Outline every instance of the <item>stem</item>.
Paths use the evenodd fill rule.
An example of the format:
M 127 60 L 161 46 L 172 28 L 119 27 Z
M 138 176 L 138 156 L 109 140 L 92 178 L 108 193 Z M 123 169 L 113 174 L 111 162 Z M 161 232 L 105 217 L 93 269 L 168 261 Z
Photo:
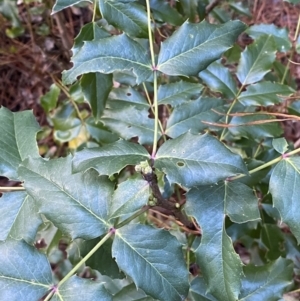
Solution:
M 94 24 L 95 20 L 96 14 L 97 5 L 96 4 L 97 2 L 96 1 L 94 2 L 93 13 L 92 21 Z
M 154 107 L 155 124 L 154 129 L 154 138 L 152 152 L 152 159 L 155 156 L 157 148 L 158 127 L 159 120 L 158 115 L 157 89 L 157 73 L 156 68 L 155 57 L 151 27 L 151 18 L 150 1 L 146 0 L 147 13 L 148 27 L 148 33 L 150 50 L 152 66 L 153 71 L 154 91 L 153 101 Z
M 154 77 L 154 94 L 153 98 L 154 110 L 155 121 L 154 130 L 154 137 L 152 153 L 152 158 L 154 158 L 156 153 L 157 147 L 158 129 L 158 120 L 159 122 L 158 113 L 158 109 L 157 92 L 157 71 L 154 71 L 153 75 Z
M 6 192 L 4 191 L 23 191 L 26 189 L 23 187 L 0 187 L 0 192 L 2 191 Z
M 114 234 L 114 230 L 110 230 L 98 243 L 80 262 L 74 266 L 72 270 L 58 283 L 57 287 L 59 287 L 63 284 L 79 269 L 94 253 Z
M 225 124 L 228 124 L 229 119 L 229 115 L 231 112 L 237 101 L 238 96 L 239 96 L 242 91 L 244 87 L 244 85 L 242 85 L 236 95 L 235 98 L 231 104 L 226 114 L 225 120 Z M 227 133 L 226 134 L 226 130 L 228 129 L 224 128 L 221 135 L 220 140 L 220 141 L 224 140 L 225 137 Z
M 152 112 L 155 116 L 155 112 L 152 104 L 151 101 L 147 88 L 145 84 L 146 83 L 143 83 L 143 87 L 146 95 L 147 100 L 150 106 Z M 162 124 L 160 120 L 158 120 L 159 125 L 160 129 L 161 132 L 163 137 L 164 141 L 166 141 L 166 138 L 164 134 L 164 129 Z
M 249 174 L 252 174 L 263 169 L 272 165 L 279 162 L 280 161 L 284 158 L 289 157 L 300 152 L 300 148 L 297 149 L 292 151 L 288 153 L 284 154 L 284 156 L 281 156 L 270 161 L 260 166 L 249 171 Z M 241 174 L 230 178 L 230 182 L 232 180 L 236 180 L 244 177 L 248 175 L 245 174 Z
M 147 206 L 144 207 L 134 214 L 120 223 L 115 226 L 115 227 L 113 228 L 118 229 L 129 223 L 131 221 L 143 213 L 147 211 L 147 210 L 151 207 L 147 205 Z
M 52 290 L 47 296 L 44 300 L 45 301 L 49 301 L 53 296 L 55 292 Z
M 283 85 L 286 78 L 288 72 L 290 68 L 290 64 L 291 62 L 292 61 L 288 60 L 283 76 L 281 81 L 281 85 L 282 83 Z M 300 16 L 299 14 L 297 26 L 294 38 L 294 42 L 295 42 L 298 36 L 300 28 Z M 291 60 L 295 52 L 295 47 L 293 47 L 293 48 L 290 55 L 291 58 Z

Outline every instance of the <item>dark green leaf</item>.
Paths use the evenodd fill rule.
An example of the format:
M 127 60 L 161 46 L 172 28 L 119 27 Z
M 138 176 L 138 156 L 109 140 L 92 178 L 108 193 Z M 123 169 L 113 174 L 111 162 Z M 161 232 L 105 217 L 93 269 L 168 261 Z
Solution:
M 70 157 L 55 159 L 48 161 L 41 159 L 26 159 L 19 168 L 20 177 L 24 180 L 24 185 L 28 193 L 36 200 L 39 207 L 39 211 L 45 215 L 54 225 L 64 232 L 68 233 L 73 238 L 80 238 L 89 239 L 97 237 L 106 232 L 110 226 L 108 222 L 108 206 L 113 190 L 114 184 L 105 177 L 100 177 L 96 171 L 91 171 L 83 173 L 72 174 Z
M 216 185 L 193 188 L 187 193 L 187 202 L 185 207 L 188 214 L 194 216 L 201 228 L 202 232 L 201 244 L 195 251 L 198 264 L 201 268 L 202 273 L 207 285 L 207 292 L 213 295 L 217 300 L 228 301 L 237 300 L 240 290 L 241 283 L 240 282 L 243 275 L 242 270 L 242 263 L 239 257 L 235 252 L 231 240 L 225 230 L 226 199 L 224 201 L 224 187 Z
M 102 275 L 106 275 L 112 278 L 124 278 L 124 274 L 120 271 L 118 266 L 115 261 L 112 257 L 112 251 L 111 253 L 113 239 L 109 239 L 86 261 L 86 265 L 94 269 L 99 271 Z M 96 238 L 91 240 L 85 241 L 80 245 L 80 255 L 83 257 L 87 255 L 96 245 L 100 240 L 100 238 Z
M 189 286 L 188 279 L 188 274 L 182 252 L 181 246 L 175 237 L 165 230 L 158 230 L 146 225 L 136 224 L 132 224 L 117 230 L 116 235 L 114 239 L 112 252 L 120 268 L 133 279 L 136 285 L 144 290 L 148 294 L 156 299 L 167 301 L 181 301 L 185 299 L 188 293 Z
M 254 39 L 256 39 L 265 34 L 272 35 L 275 41 L 276 47 L 277 47 L 277 51 L 282 52 L 286 52 L 290 50 L 292 45 L 291 41 L 290 41 L 288 32 L 287 28 L 280 28 L 276 26 L 273 24 L 255 24 L 248 28 L 246 32 Z
M 266 249 L 267 249 L 266 258 L 271 261 L 275 260 L 281 256 L 285 256 L 284 247 L 284 236 L 281 230 L 277 225 L 273 224 L 264 224 L 263 226 L 262 224 L 261 235 L 261 241 Z
M 81 2 L 86 1 L 93 3 L 93 1 L 89 0 L 56 0 L 56 1 L 53 7 L 52 12 L 53 13 L 59 12 L 60 11 L 68 7 L 72 6 Z
M 0 218 L 1 222 L 0 231 L 0 240 L 6 240 L 9 236 L 16 240 L 24 239 L 28 243 L 33 244 L 35 239 L 38 228 L 41 225 L 42 221 L 37 208 L 35 201 L 29 196 L 24 192 L 5 193 L 0 199 Z
M 192 133 L 197 134 L 205 129 L 209 126 L 201 121 L 215 122 L 219 120 L 222 116 L 213 112 L 211 109 L 219 107 L 223 105 L 223 101 L 221 99 L 211 98 L 202 98 L 185 103 L 182 105 L 175 108 L 171 114 L 167 122 L 166 133 L 169 137 L 175 138 L 188 131 Z M 218 108 L 220 112 L 223 108 Z
M 141 109 L 141 110 L 145 109 L 149 110 L 149 104 L 143 96 L 137 91 L 131 87 L 128 87 L 124 88 L 113 88 L 109 95 L 109 99 L 107 105 L 110 108 L 115 109 L 119 108 L 123 108 L 126 106 L 134 105 L 137 109 Z
M 74 45 L 72 49 L 73 56 L 79 51 L 84 44 L 85 41 L 99 40 L 105 38 L 110 37 L 110 34 L 99 26 L 96 22 L 92 22 L 83 26 L 80 31 L 76 38 L 74 40 Z
M 148 117 L 149 114 L 147 109 L 140 110 L 134 106 L 124 106 L 123 108 L 115 109 L 106 109 L 100 121 L 108 128 L 119 135 L 122 138 L 128 140 L 134 137 L 138 137 L 138 142 L 141 144 L 152 144 L 154 136 L 154 120 Z
M 227 98 L 230 99 L 234 98 L 237 92 L 237 89 L 236 84 L 231 74 L 227 68 L 226 68 L 221 64 L 217 62 L 214 62 L 208 66 L 208 68 L 199 73 L 199 77 L 207 84 L 209 88 L 215 91 L 220 92 Z
M 89 73 L 83 75 L 80 82 L 81 84 L 82 91 L 86 100 L 88 101 L 92 109 L 93 115 L 97 121 L 99 120 L 103 112 L 105 107 L 106 101 L 111 90 L 113 85 L 112 78 L 112 74 L 102 74 L 98 72 L 94 73 Z
M 244 271 L 246 278 L 242 278 L 242 288 L 241 295 L 239 301 L 254 301 L 261 300 L 276 301 L 280 298 L 287 287 L 292 284 L 293 265 L 291 261 L 283 258 L 279 258 L 275 261 L 267 264 L 263 266 L 258 266 L 248 265 L 244 267 Z
M 45 255 L 38 252 L 34 247 L 27 244 L 23 241 L 8 240 L 4 242 L 0 242 L 0 300 L 19 301 L 40 300 L 52 286 L 52 274 L 50 265 Z
M 217 301 L 211 294 L 207 293 L 207 287 L 206 285 L 203 277 L 197 277 L 192 280 L 191 285 L 190 292 L 194 301 Z
M 168 180 L 172 183 L 177 183 L 187 187 L 192 187 L 198 185 L 202 185 L 215 183 L 228 177 L 241 173 L 247 173 L 247 170 L 240 156 L 234 154 L 215 138 L 207 134 L 203 135 L 195 135 L 188 132 L 175 139 L 166 141 L 158 150 L 155 160 L 155 167 L 166 173 Z
M 81 171 L 85 171 L 91 168 L 95 169 L 101 174 L 111 175 L 119 172 L 125 167 L 129 165 L 134 165 L 138 164 L 142 161 L 150 159 L 150 155 L 144 147 L 138 144 L 122 140 L 110 144 L 99 148 L 85 149 L 81 151 L 76 153 L 73 162 L 73 171 L 77 172 Z
M 178 12 L 175 8 L 171 7 L 169 3 L 163 0 L 150 0 L 150 6 L 155 18 L 159 18 L 164 24 L 166 22 L 170 24 L 180 26 L 183 22 L 183 18 Z
M 230 123 L 231 127 L 229 127 L 229 131 L 235 136 L 244 137 L 252 139 L 261 139 L 267 137 L 278 137 L 282 135 L 282 129 L 278 122 L 271 122 L 259 124 L 254 123 L 263 120 L 271 120 L 275 118 L 268 115 L 258 114 L 255 115 L 241 116 L 234 116 Z
M 145 293 L 140 289 L 138 289 L 134 283 L 131 284 L 127 286 L 126 286 L 122 289 L 115 295 L 113 297 L 113 301 L 154 301 L 154 299 L 150 297 L 147 297 Z
M 67 84 L 74 82 L 78 76 L 84 74 L 92 72 L 98 72 L 108 74 L 120 70 L 132 70 L 137 77 L 137 84 L 147 80 L 152 74 L 151 60 L 141 45 L 124 34 L 116 36 L 102 39 L 98 41 L 87 41 L 80 50 L 72 59 L 74 65 L 72 69 L 63 72 L 63 81 Z
M 281 154 L 285 154 L 283 153 L 287 152 L 288 148 L 288 144 L 285 138 L 276 138 L 278 139 L 273 139 L 272 141 L 272 145 L 276 151 L 280 153 Z
M 26 111 L 15 113 L 11 112 L 3 106 L 0 110 L 0 175 L 4 176 L 8 178 L 18 180 L 17 169 L 22 160 L 23 160 L 29 156 L 34 157 L 39 157 L 39 153 L 36 141 L 36 134 L 39 130 L 39 127 L 31 111 Z
M 260 82 L 262 83 L 257 83 L 249 86 L 246 91 L 242 92 L 237 99 L 245 106 L 257 105 L 258 106 L 267 106 L 277 104 L 282 102 L 282 99 L 277 95 L 289 95 L 293 93 L 293 89 L 288 86 L 279 83 L 265 82 Z
M 238 78 L 242 85 L 246 85 L 254 83 L 259 81 L 271 70 L 272 64 L 275 60 L 276 46 L 274 39 L 271 35 L 263 35 L 256 40 L 242 52 L 240 61 L 237 70 L 236 74 Z
M 149 183 L 143 179 L 137 178 L 130 178 L 120 184 L 119 184 L 113 195 L 112 200 L 109 211 L 110 217 L 111 218 L 122 216 L 127 214 L 132 213 L 139 209 L 143 206 L 147 204 L 150 194 L 150 190 Z
M 249 10 L 249 5 L 246 4 L 246 5 L 241 2 L 234 3 L 233 1 L 233 3 L 229 3 L 230 7 L 232 8 L 238 12 L 245 15 L 249 17 L 253 17 L 252 16 Z
M 143 38 L 147 37 L 148 32 L 147 29 L 147 15 L 145 9 L 139 4 L 135 2 L 128 4 L 121 1 L 107 0 L 99 0 L 99 4 L 101 13 L 103 17 L 111 24 L 125 32 L 129 35 L 135 37 Z
M 50 88 L 49 92 L 48 92 L 41 97 L 41 104 L 43 108 L 47 113 L 56 107 L 57 102 L 60 94 L 60 89 L 56 84 L 52 84 L 50 87 Z
M 300 230 L 299 225 L 300 215 L 300 211 L 298 210 L 300 205 L 299 201 L 300 189 L 300 157 L 291 157 L 280 161 L 275 167 L 271 175 L 269 189 L 272 195 L 274 208 L 275 206 L 279 212 L 283 222 L 285 222 L 290 228 L 292 232 L 298 240 L 298 244 L 300 241 Z
M 84 279 L 76 276 L 73 276 L 69 279 L 58 288 L 57 293 L 50 300 L 57 301 L 80 301 L 84 300 L 89 301 L 94 301 L 98 300 L 105 301 L 112 301 L 112 297 L 105 288 L 103 283 L 96 281 L 88 279 Z
M 194 98 L 198 97 L 203 89 L 203 85 L 196 83 L 192 83 L 181 81 L 177 82 L 163 85 L 160 85 L 158 91 L 158 103 L 161 104 L 169 104 L 173 106 L 176 106 L 181 104 Z
M 91 136 L 93 138 L 98 142 L 102 144 L 105 144 L 112 143 L 118 140 L 119 138 L 118 136 L 114 134 L 109 130 L 101 123 L 100 122 L 96 123 L 96 120 L 95 122 L 94 118 L 91 117 L 85 120 L 87 130 Z
M 220 58 L 225 51 L 230 48 L 240 33 L 244 31 L 246 27 L 241 21 L 231 21 L 223 25 L 210 24 L 205 21 L 197 24 L 193 24 L 186 22 L 168 39 L 164 42 L 162 44 L 158 59 L 158 64 L 157 69 L 162 72 L 168 75 L 196 75 L 214 61 Z

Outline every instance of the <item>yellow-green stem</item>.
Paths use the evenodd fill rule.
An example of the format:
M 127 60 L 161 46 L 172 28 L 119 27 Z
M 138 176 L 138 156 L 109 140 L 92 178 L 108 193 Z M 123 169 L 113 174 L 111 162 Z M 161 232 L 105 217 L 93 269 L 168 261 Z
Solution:
M 300 153 L 300 148 L 297 149 L 292 151 L 288 153 L 284 154 L 284 156 L 280 156 L 260 166 L 249 171 L 249 174 L 252 174 L 261 170 L 272 165 L 277 163 L 283 159 L 284 158 L 289 157 L 295 154 Z M 244 177 L 248 175 L 245 174 L 241 174 L 230 178 L 230 181 L 239 179 Z
M 53 296 L 55 292 L 52 290 L 47 296 L 44 300 L 45 301 L 49 301 Z
M 93 13 L 92 22 L 95 22 L 96 14 L 97 4 L 96 3 L 98 2 L 94 1 Z
M 113 228 L 118 229 L 129 223 L 131 221 L 143 213 L 147 211 L 147 210 L 151 207 L 147 205 L 147 206 L 144 207 L 134 214 L 120 223 L 115 226 L 115 227 Z
M 225 119 L 225 124 L 228 124 L 229 119 L 229 115 L 231 112 L 237 101 L 238 96 L 239 96 L 242 91 L 244 87 L 244 85 L 242 85 L 236 95 L 235 98 L 231 104 L 227 112 Z M 220 139 L 221 141 L 224 140 L 224 139 L 226 135 L 227 128 L 224 128 L 221 135 Z
M 154 112 L 155 121 L 154 122 L 154 137 L 152 153 L 152 158 L 154 158 L 156 153 L 157 148 L 158 132 L 158 120 L 159 122 L 158 114 L 158 110 L 157 91 L 157 71 L 154 71 L 153 75 L 154 81 L 154 94 L 153 98 Z
M 150 106 L 152 112 L 155 116 L 155 111 L 153 107 L 153 103 L 152 105 L 151 100 L 146 86 L 144 82 L 143 84 L 143 86 L 146 96 L 147 100 Z M 160 130 L 163 136 L 164 141 L 166 141 L 167 140 L 165 135 L 164 134 L 164 129 L 162 124 L 160 120 L 158 118 L 158 122 Z
M 109 231 L 98 243 L 80 262 L 74 266 L 74 268 L 58 283 L 57 287 L 59 287 L 69 279 L 84 263 L 100 248 L 114 233 L 114 231 Z

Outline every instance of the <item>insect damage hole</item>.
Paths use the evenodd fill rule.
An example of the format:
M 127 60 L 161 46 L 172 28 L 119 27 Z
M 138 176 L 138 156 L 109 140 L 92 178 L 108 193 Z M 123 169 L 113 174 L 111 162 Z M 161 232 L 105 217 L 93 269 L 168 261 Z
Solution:
M 185 163 L 180 161 L 176 163 L 177 165 L 177 166 L 181 167 L 185 166 Z

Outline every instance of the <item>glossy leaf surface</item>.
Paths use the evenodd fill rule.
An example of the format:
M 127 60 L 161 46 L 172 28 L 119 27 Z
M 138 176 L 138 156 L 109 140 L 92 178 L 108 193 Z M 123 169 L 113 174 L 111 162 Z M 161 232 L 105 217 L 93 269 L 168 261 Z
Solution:
M 203 22 L 196 24 L 186 22 L 168 39 L 162 43 L 158 59 L 158 64 L 157 69 L 162 72 L 168 75 L 186 75 L 184 76 L 196 75 L 214 61 L 220 58 L 223 53 L 233 45 L 239 34 L 245 30 L 245 25 L 239 21 L 231 21 L 221 25 L 210 24 L 204 21 Z
M 275 167 L 271 175 L 269 188 L 272 195 L 274 207 L 276 207 L 280 214 L 282 221 L 286 223 L 290 228 L 292 232 L 298 240 L 298 244 L 300 241 L 300 232 L 299 225 L 300 213 L 298 209 L 299 208 L 300 178 L 300 157 L 291 157 L 280 161 Z
M 74 5 L 84 1 L 92 2 L 94 1 L 86 0 L 56 0 L 52 10 L 52 13 L 55 13 L 60 11 L 66 8 Z
M 293 272 L 292 262 L 283 258 L 280 258 L 275 261 L 269 263 L 264 266 L 257 266 L 249 265 L 244 267 L 244 271 L 246 278 L 242 279 L 242 288 L 241 295 L 239 301 L 256 301 L 258 297 L 260 300 L 277 301 L 282 295 L 284 291 L 287 286 L 291 285 L 291 276 Z
M 0 242 L 0 299 L 3 300 L 18 301 L 22 300 L 26 301 L 33 300 L 40 300 L 52 286 L 52 274 L 50 265 L 45 255 L 39 252 L 33 247 L 27 244 L 23 241 L 8 240 L 4 242 Z
M 57 292 L 51 300 L 58 301 L 80 301 L 84 300 L 91 301 L 101 300 L 106 301 L 112 301 L 112 297 L 106 290 L 103 284 L 99 282 L 88 279 L 84 279 L 76 276 L 73 276 L 59 287 Z
M 103 17 L 111 24 L 120 29 L 129 35 L 135 37 L 143 38 L 147 37 L 147 17 L 146 12 L 143 7 L 139 4 L 135 2 L 130 3 L 130 6 L 127 2 L 108 0 L 99 0 L 99 4 L 101 13 Z
M 254 84 L 248 87 L 246 91 L 242 92 L 237 99 L 245 106 L 249 106 L 253 105 L 260 106 L 267 106 L 277 104 L 283 101 L 279 96 L 280 95 L 287 96 L 293 93 L 293 90 L 288 86 L 277 83 L 268 82 L 264 81 L 264 82 Z
M 189 131 L 192 133 L 196 134 L 202 131 L 209 126 L 201 121 L 215 122 L 219 120 L 222 116 L 213 112 L 211 109 L 220 107 L 223 105 L 223 101 L 221 99 L 211 98 L 202 98 L 185 103 L 175 108 L 171 114 L 167 122 L 166 133 L 169 137 L 175 138 Z M 223 108 L 219 108 L 220 112 Z
M 81 151 L 76 153 L 73 162 L 73 171 L 77 172 L 80 171 L 85 171 L 91 168 L 96 169 L 100 174 L 111 175 L 115 173 L 119 173 L 123 168 L 129 165 L 134 165 L 138 164 L 142 161 L 150 159 L 150 156 L 146 149 L 140 145 L 131 142 L 120 140 L 118 142 L 112 143 L 100 148 L 85 149 Z
M 242 52 L 236 74 L 240 82 L 244 85 L 252 84 L 259 81 L 271 70 L 272 64 L 275 60 L 276 46 L 274 39 L 271 35 L 263 35 L 255 41 Z
M 199 73 L 199 77 L 206 83 L 209 88 L 215 91 L 223 93 L 225 97 L 230 99 L 234 98 L 237 92 L 237 87 L 235 82 L 231 74 L 228 69 L 221 64 L 217 62 L 213 62 L 215 63 L 210 64 L 207 68 Z
M 235 252 L 231 240 L 225 230 L 225 222 L 224 218 L 226 213 L 226 200 L 224 200 L 224 188 L 215 185 L 192 188 L 187 194 L 186 210 L 188 214 L 195 217 L 202 230 L 201 244 L 195 251 L 198 263 L 200 267 L 207 285 L 207 292 L 211 294 L 218 300 L 230 301 L 238 299 L 241 285 L 240 281 L 243 275 L 242 268 L 242 263 L 239 257 Z
M 158 103 L 161 104 L 169 104 L 172 106 L 176 106 L 199 96 L 203 89 L 203 85 L 196 83 L 192 83 L 181 81 L 177 82 L 163 85 L 160 85 L 158 91 Z
M 0 199 L 0 218 L 1 222 L 0 231 L 0 239 L 1 241 L 5 240 L 10 237 L 16 240 L 24 239 L 28 243 L 32 244 L 34 242 L 38 228 L 42 222 L 36 203 L 31 197 L 24 192 L 5 193 Z
M 150 188 L 148 182 L 140 178 L 130 178 L 126 181 L 119 184 L 113 195 L 111 205 L 109 210 L 110 214 L 110 218 L 122 216 L 127 214 L 132 213 L 139 209 L 143 206 L 147 204 L 150 194 Z
M 192 187 L 198 185 L 202 185 L 219 182 L 218 181 L 239 173 L 247 173 L 246 168 L 240 156 L 234 154 L 215 138 L 207 134 L 203 135 L 195 135 L 188 132 L 172 140 L 169 140 L 160 147 L 155 158 L 155 167 L 164 172 L 171 183 L 177 183 L 186 187 Z
M 110 226 L 108 222 L 108 203 L 112 194 L 114 185 L 105 177 L 99 177 L 98 173 L 92 170 L 88 172 L 82 173 L 72 174 L 71 165 L 71 157 L 49 160 L 48 162 L 42 159 L 29 159 L 23 162 L 19 169 L 20 177 L 24 180 L 24 184 L 27 191 L 36 201 L 39 207 L 39 211 L 45 215 L 53 224 L 73 238 L 82 238 L 89 239 L 100 236 L 107 231 Z
M 14 113 L 1 106 L 0 111 L 0 175 L 11 179 L 18 180 L 17 169 L 22 160 L 23 160 L 29 156 L 34 157 L 38 157 L 39 153 L 36 141 L 36 134 L 39 130 L 39 127 L 31 111 L 26 111 Z
M 138 43 L 124 34 L 121 35 L 107 38 L 96 41 L 87 41 L 82 47 L 78 53 L 73 56 L 72 60 L 74 64 L 72 69 L 63 72 L 63 81 L 67 84 L 71 84 L 76 80 L 77 76 L 92 72 L 98 72 L 108 74 L 120 70 L 132 70 L 137 77 L 136 83 L 138 84 L 146 80 L 151 76 L 152 72 L 151 64 L 149 56 L 145 53 L 145 49 Z
M 174 236 L 164 230 L 158 230 L 146 225 L 142 225 L 132 224 L 117 230 L 116 235 L 114 239 L 112 252 L 120 268 L 133 279 L 136 285 L 144 290 L 148 294 L 154 298 L 159 300 L 170 301 L 182 301 L 187 295 L 189 287 L 188 280 L 188 274 L 183 257 L 181 246 Z

